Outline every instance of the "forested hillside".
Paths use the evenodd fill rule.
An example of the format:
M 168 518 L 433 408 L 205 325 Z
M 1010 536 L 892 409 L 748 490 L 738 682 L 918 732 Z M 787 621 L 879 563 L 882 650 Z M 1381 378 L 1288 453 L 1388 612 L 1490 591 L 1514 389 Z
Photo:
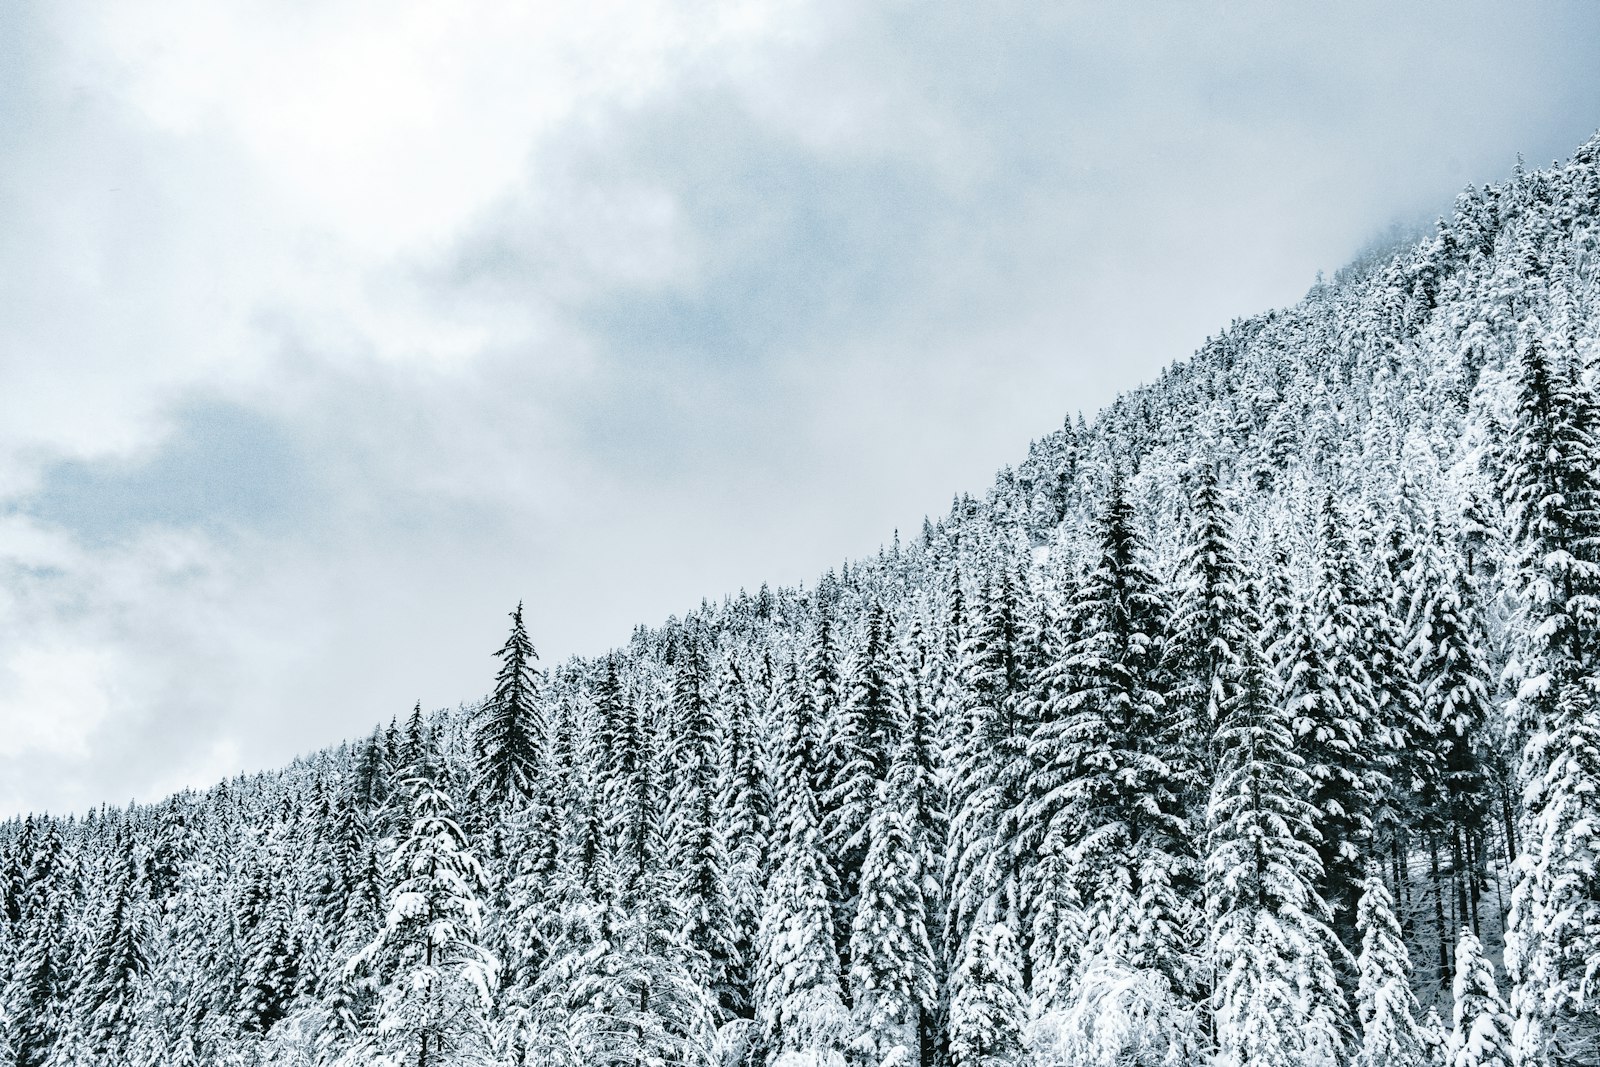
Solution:
M 744 592 L 635 633 L 609 656 L 541 667 L 535 640 L 562 625 L 530 603 L 514 612 L 489 698 L 427 714 L 419 708 L 335 751 L 154 804 L 0 823 L 0 1065 L 89 1064 L 1000 1065 L 1578 1065 L 1600 1056 L 1600 405 L 1600 136 L 1566 162 L 1464 193 L 1430 236 L 1372 254 L 1313 288 L 1299 305 L 1236 322 L 1157 381 L 1037 442 L 985 495 L 806 588 Z

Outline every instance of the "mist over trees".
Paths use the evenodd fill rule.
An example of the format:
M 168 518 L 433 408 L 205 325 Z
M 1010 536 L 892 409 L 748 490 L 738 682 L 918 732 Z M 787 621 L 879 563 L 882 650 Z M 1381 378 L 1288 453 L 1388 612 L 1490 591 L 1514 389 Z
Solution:
M 1600 1060 L 1600 136 L 1563 162 L 1460 195 L 1452 215 L 1415 243 L 1371 254 L 1316 285 L 1297 306 L 1237 321 L 1148 385 L 1040 440 L 981 497 L 958 496 L 947 515 L 804 588 L 743 592 L 634 634 L 606 656 L 541 667 L 530 634 L 562 624 L 519 604 L 484 679 L 489 697 L 429 713 L 418 708 L 337 749 L 157 803 L 0 823 L 0 1066 L 393 1064 L 861 1067 L 1388 1067 L 1574 1067 Z

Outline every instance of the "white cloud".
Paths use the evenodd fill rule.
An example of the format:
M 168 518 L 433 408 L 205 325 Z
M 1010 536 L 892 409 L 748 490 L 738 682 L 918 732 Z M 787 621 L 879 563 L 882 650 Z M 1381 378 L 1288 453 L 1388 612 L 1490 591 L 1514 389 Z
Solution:
M 719 5 L 603 0 L 581 3 L 255 3 L 221 6 L 196 0 L 154 9 L 121 6 L 106 9 L 91 39 L 126 74 L 126 98 L 154 127 L 180 136 L 216 136 L 236 144 L 288 199 L 283 205 L 301 224 L 327 230 L 379 257 L 452 238 L 460 227 L 522 177 L 541 137 L 566 123 L 639 102 L 666 90 L 683 71 L 725 50 L 755 49 L 785 21 L 784 9 L 772 4 Z
M 89 756 L 89 739 L 110 714 L 116 700 L 114 658 L 107 649 L 63 646 L 22 646 L 8 655 L 6 675 L 0 682 L 0 757 L 13 758 L 65 757 L 79 759 Z

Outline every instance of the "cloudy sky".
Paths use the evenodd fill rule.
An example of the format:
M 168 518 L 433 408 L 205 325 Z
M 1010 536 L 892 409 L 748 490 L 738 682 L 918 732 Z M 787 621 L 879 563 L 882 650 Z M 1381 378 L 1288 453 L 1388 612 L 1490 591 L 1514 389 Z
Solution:
M 522 597 L 544 662 L 621 643 L 630 630 L 743 586 L 806 581 L 976 490 L 1070 412 L 1092 411 L 1239 316 L 1292 301 L 1390 224 L 1438 215 L 1463 185 L 1566 154 L 1600 124 L 1600 4 L 1546 3 L 1514 17 L 1508 5 L 1057 5 L 609 0 L 444 4 L 192 0 L 159 4 L 0 4 L 0 813 L 150 798 L 358 734 L 413 704 L 450 705 L 486 689 L 508 610 Z

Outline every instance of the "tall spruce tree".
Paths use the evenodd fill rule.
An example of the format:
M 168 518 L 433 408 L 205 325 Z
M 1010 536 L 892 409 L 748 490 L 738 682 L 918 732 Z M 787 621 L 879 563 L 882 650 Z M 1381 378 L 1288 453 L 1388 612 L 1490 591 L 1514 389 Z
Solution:
M 832 725 L 829 749 L 829 792 L 824 799 L 825 825 L 831 854 L 837 858 L 837 871 L 845 900 L 855 897 L 867 848 L 866 832 L 879 785 L 887 773 L 893 729 L 893 703 L 885 617 L 880 603 L 868 605 L 862 635 L 848 655 L 842 676 L 845 689 Z
M 718 697 L 724 720 L 721 736 L 717 790 L 718 833 L 727 863 L 727 891 L 732 952 L 729 963 L 724 1009 L 737 1018 L 752 1018 L 754 1010 L 755 964 L 754 935 L 759 925 L 763 887 L 771 871 L 772 795 L 763 755 L 757 710 L 736 658 L 729 656 L 724 668 Z
M 613 875 L 613 885 L 623 888 L 625 897 L 644 876 L 651 862 L 650 843 L 654 836 L 653 830 L 661 815 L 654 802 L 652 779 L 653 755 L 647 708 L 642 701 L 628 699 L 619 676 L 616 654 L 608 656 L 596 696 L 597 711 L 609 728 L 609 768 L 601 787 L 602 827 Z
M 45 1067 L 63 1023 L 72 977 L 71 944 L 67 941 L 70 861 L 55 820 L 50 821 L 31 850 L 19 841 L 18 856 L 33 852 L 24 877 L 16 883 L 12 981 L 6 992 L 5 1010 L 10 1050 L 16 1067 Z
M 597 938 L 561 977 L 563 1006 L 561 1040 L 572 1067 L 637 1067 L 644 1064 L 670 1064 L 685 1067 L 714 1067 L 717 1005 L 710 989 L 691 965 L 676 921 L 665 921 L 668 913 L 650 903 L 655 894 L 649 894 L 628 908 L 609 908 Z M 541 1063 L 559 1061 L 547 1055 Z
M 388 914 L 378 936 L 348 961 L 347 974 L 378 992 L 380 1004 L 372 1040 L 377 1049 L 420 1067 L 451 1062 L 451 1057 L 477 1055 L 487 1040 L 486 1020 L 497 978 L 498 964 L 481 946 L 483 871 L 454 818 L 454 806 L 449 797 L 428 778 L 410 778 L 400 784 L 408 803 L 409 820 L 386 860 Z
M 952 961 L 977 915 L 997 893 L 1005 896 L 1002 912 L 1014 927 L 1024 924 L 1027 902 L 1021 895 L 1020 816 L 1027 777 L 1032 768 L 1028 758 L 1029 722 L 1025 709 L 1030 662 L 1021 642 L 1025 591 L 1003 551 L 996 578 L 984 588 L 972 610 L 958 652 L 951 689 L 956 701 L 949 714 L 959 717 L 958 738 L 949 767 L 949 818 L 946 836 L 945 880 L 946 886 L 945 948 Z
M 822 833 L 812 783 L 815 777 L 813 750 L 808 734 L 810 702 L 792 665 L 785 674 L 780 699 L 783 733 L 778 756 L 780 792 L 783 802 L 775 869 L 765 891 L 758 939 L 758 1013 L 768 1044 L 776 1055 L 792 1054 L 824 1066 L 841 1064 L 849 1036 L 849 1021 L 843 998 L 834 927 L 833 886 L 837 884 L 822 845 Z
M 1159 582 L 1148 569 L 1132 508 L 1119 481 L 1112 483 L 1099 528 L 1098 563 L 1075 595 L 1071 625 L 1074 639 L 1060 668 L 1067 674 L 1059 708 L 1045 715 L 1034 732 L 1032 754 L 1036 772 L 1027 819 L 1048 851 L 1062 850 L 1063 876 L 1087 915 L 1087 933 L 1071 998 L 1081 1004 L 1099 1000 L 1107 981 L 1146 994 L 1157 989 L 1171 1001 L 1159 1014 L 1188 1016 L 1199 997 L 1199 903 L 1185 887 L 1197 884 L 1193 846 L 1184 810 L 1185 777 L 1178 766 L 1166 697 L 1167 679 L 1164 669 L 1168 613 Z M 1134 972 L 1131 983 L 1111 976 Z M 1127 1041 L 1138 1043 L 1145 1037 L 1129 1033 Z
M 1407 651 L 1418 694 L 1420 729 L 1406 763 L 1417 799 L 1416 825 L 1428 839 L 1431 869 L 1438 871 L 1440 853 L 1450 856 L 1455 888 L 1454 911 L 1460 921 L 1476 925 L 1488 834 L 1490 806 L 1488 765 L 1492 762 L 1498 716 L 1491 697 L 1487 657 L 1488 639 L 1472 588 L 1435 528 L 1429 534 L 1411 569 L 1407 628 L 1411 635 Z M 1449 941 L 1442 881 L 1435 875 L 1433 911 L 1438 965 L 1436 981 L 1441 988 L 1450 982 Z
M 527 801 L 538 785 L 542 750 L 547 729 L 535 686 L 537 655 L 523 622 L 523 607 L 520 601 L 511 616 L 512 628 L 507 640 L 496 654 L 500 660 L 494 693 L 485 707 L 473 743 L 482 794 L 492 803 Z
M 1523 744 L 1517 773 L 1522 802 L 1519 838 L 1524 850 L 1517 862 L 1506 941 L 1517 1052 L 1526 1061 L 1546 1060 L 1559 1067 L 1600 1057 L 1600 1019 L 1591 987 L 1600 968 L 1600 710 L 1596 709 L 1597 666 L 1600 662 L 1600 420 L 1595 399 L 1568 358 L 1549 351 L 1536 322 L 1527 324 L 1518 363 L 1517 421 L 1511 433 L 1502 485 L 1520 551 L 1516 583 L 1522 606 L 1518 642 L 1508 673 L 1519 683 L 1509 713 L 1514 734 Z
M 1188 809 L 1203 819 L 1207 772 L 1214 767 L 1217 754 L 1209 751 L 1228 686 L 1236 681 L 1237 650 L 1250 638 L 1245 626 L 1260 623 L 1242 610 L 1247 582 L 1234 537 L 1233 520 L 1214 465 L 1202 467 L 1191 501 L 1190 531 L 1179 566 L 1178 587 L 1173 606 L 1168 662 L 1173 678 L 1168 702 L 1173 714 L 1171 730 L 1175 761 L 1187 772 Z
M 868 827 L 868 846 L 852 928 L 849 970 L 856 1048 L 873 1064 L 913 1063 L 921 1051 L 921 1022 L 936 1007 L 938 990 L 935 956 L 929 935 L 925 864 L 930 857 L 917 839 L 918 777 L 916 764 L 921 758 L 914 741 L 904 740 L 897 745 L 889 774 Z
M 1297 752 L 1290 717 L 1257 642 L 1248 639 L 1236 649 L 1237 661 L 1229 671 L 1213 744 L 1219 760 L 1209 803 L 1205 876 L 1214 987 L 1212 993 L 1213 1031 L 1220 1067 L 1335 1067 L 1342 1062 L 1347 1013 L 1333 963 L 1341 948 L 1329 925 L 1329 910 L 1319 893 L 1321 870 L 1311 778 Z
M 126 838 L 114 839 L 108 899 L 103 904 L 87 943 L 88 954 L 77 969 L 77 985 L 68 1008 L 79 1040 L 76 1048 L 57 1046 L 57 1053 L 67 1052 L 68 1063 L 76 1056 L 92 1062 L 115 1062 L 121 1057 L 135 1026 L 136 985 L 147 970 L 148 958 L 146 947 L 148 904 L 143 894 L 139 870 L 129 852 Z
M 1389 784 L 1383 763 L 1385 743 L 1375 691 L 1368 666 L 1373 660 L 1364 588 L 1345 529 L 1346 521 L 1329 494 L 1324 500 L 1319 521 L 1319 555 L 1314 595 L 1290 637 L 1286 655 L 1288 703 L 1300 753 L 1311 781 L 1322 873 L 1321 893 L 1334 908 L 1335 925 L 1348 945 L 1355 942 L 1355 907 L 1364 872 L 1365 854 L 1374 844 L 1375 817 Z
M 1390 894 L 1376 868 L 1367 875 L 1358 905 L 1357 926 L 1361 939 L 1356 996 L 1357 1017 L 1361 1028 L 1361 1044 L 1355 1060 L 1357 1067 L 1427 1067 L 1427 1041 L 1417 1019 L 1420 1009 L 1412 990 L 1409 959 Z
M 724 840 L 717 827 L 717 727 L 699 634 L 690 629 L 679 652 L 673 691 L 675 746 L 673 765 L 674 781 L 669 801 L 668 868 L 677 873 L 676 895 L 685 920 L 684 937 L 708 968 L 703 978 L 722 1001 L 730 1003 L 739 998 L 732 986 L 737 968 L 736 934 L 732 928 Z

